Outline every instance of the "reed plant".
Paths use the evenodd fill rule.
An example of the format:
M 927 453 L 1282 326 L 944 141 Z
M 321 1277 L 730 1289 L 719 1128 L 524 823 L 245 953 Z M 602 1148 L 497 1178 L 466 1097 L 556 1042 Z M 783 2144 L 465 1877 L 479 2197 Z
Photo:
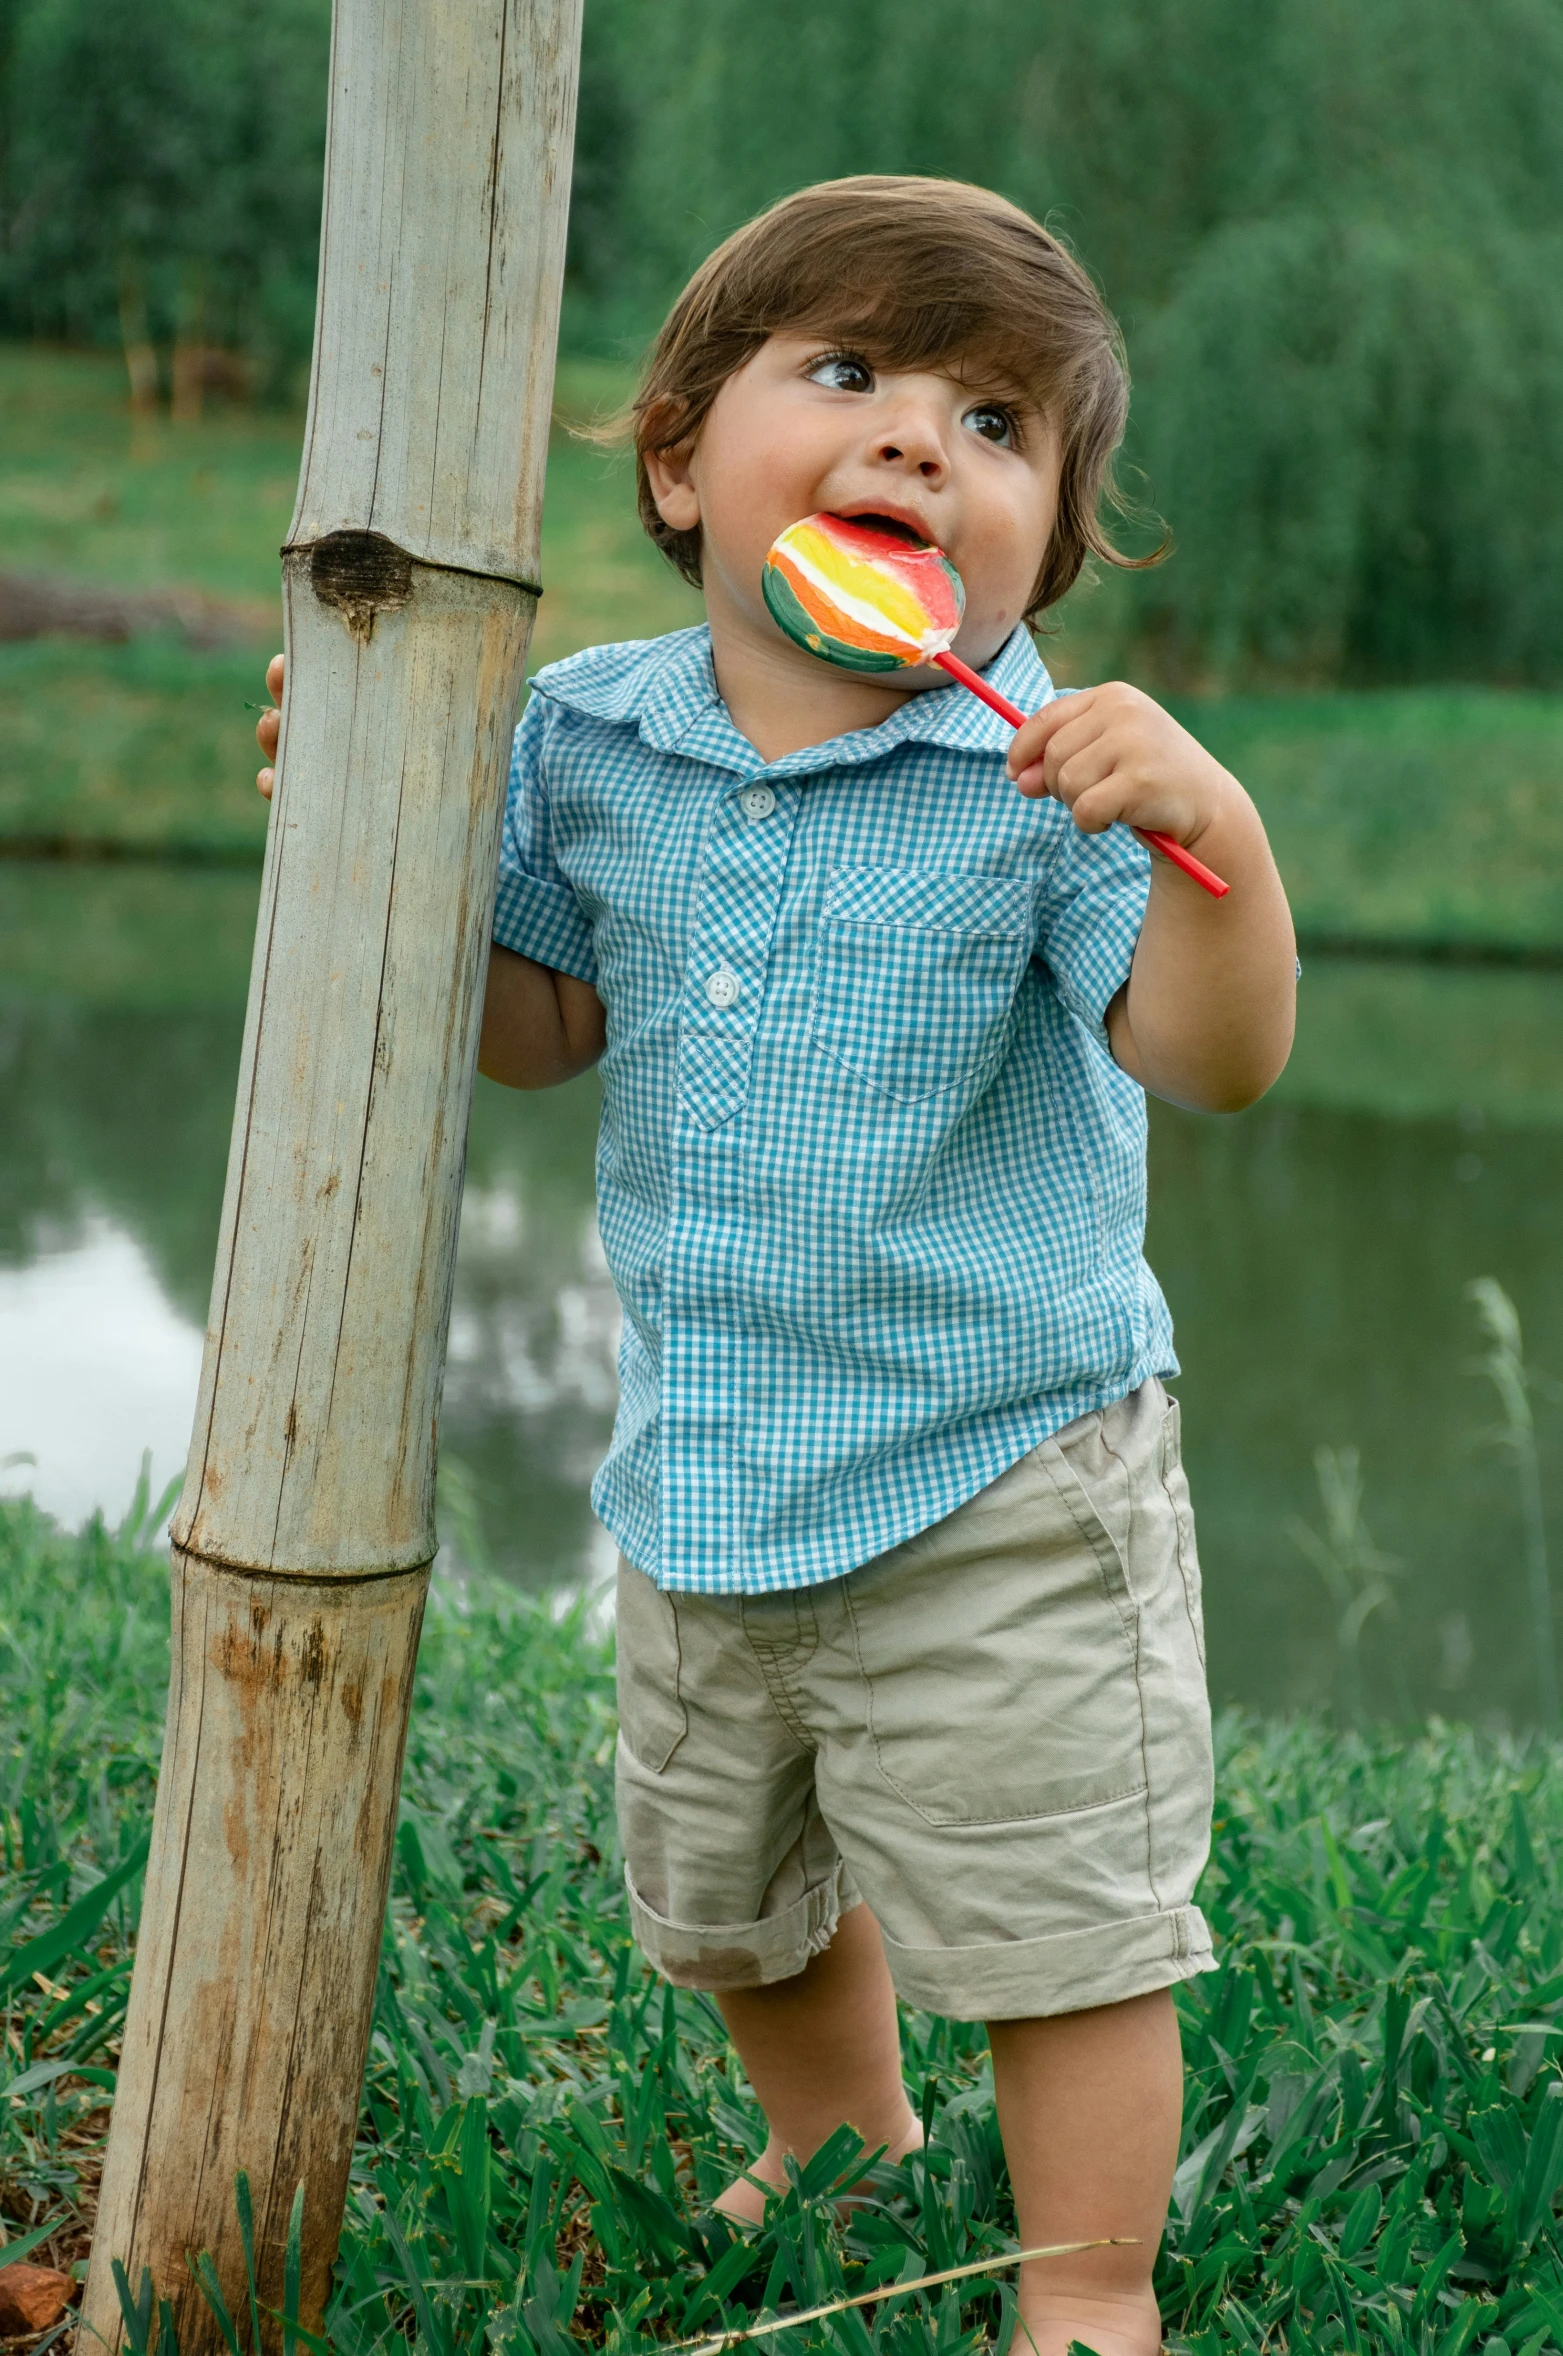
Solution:
M 714 2193 L 761 2148 L 761 2118 L 711 2003 L 659 1985 L 632 1949 L 612 1831 L 612 1654 L 584 1599 L 561 1608 L 473 1578 L 437 1580 L 422 1659 L 358 2149 L 327 2338 L 345 2356 L 414 2345 L 426 2356 L 571 2356 L 584 2347 L 643 2352 L 870 2292 L 869 2304 L 767 2336 L 761 2348 L 895 2352 L 1012 2347 L 1014 2223 L 981 2028 L 904 2014 L 905 2074 L 930 2136 L 926 2154 L 873 2174 L 872 2199 L 840 2218 L 833 2197 L 859 2159 L 850 2133 L 794 2175 L 759 2231 L 741 2236 L 711 2212 Z M 1200 1896 L 1216 1928 L 1220 1967 L 1179 1992 L 1189 2076 L 1185 2137 L 1159 2282 L 1172 2341 L 1195 2351 L 1339 2348 L 1358 2356 L 1536 2356 L 1563 2347 L 1563 1891 L 1563 1748 L 1433 1723 L 1414 1735 L 1222 1718 L 1215 1846 Z M 84 2255 L 129 1971 L 166 1676 L 166 1582 L 146 1498 L 122 1529 L 63 1534 L 26 1503 L 0 1502 L 0 1955 L 0 2251 L 71 2266 Z M 126 2281 L 148 2356 L 173 2356 L 162 2316 Z M 987 2270 L 930 2290 L 897 2287 L 966 2264 Z M 242 2349 L 265 2318 L 229 2318 Z
M 1361 1652 L 1363 1631 L 1375 1616 L 1398 1617 L 1395 1584 L 1405 1569 L 1397 1557 L 1385 1554 L 1373 1540 L 1362 1514 L 1363 1480 L 1358 1449 L 1319 1446 L 1314 1461 L 1324 1525 L 1322 1532 L 1295 1516 L 1287 1522 L 1288 1534 L 1321 1576 L 1336 1616 L 1335 1633 L 1340 1670 L 1341 1698 L 1348 1719 L 1359 1722 L 1367 1711 Z M 1397 1715 L 1409 1716 L 1403 1674 L 1397 1679 Z
M 1558 1394 L 1558 1384 L 1528 1365 L 1518 1310 L 1496 1278 L 1472 1280 L 1465 1292 L 1475 1310 L 1485 1349 L 1473 1367 L 1492 1387 L 1498 1406 L 1498 1421 L 1477 1437 L 1505 1453 L 1513 1465 L 1521 1526 L 1538 1711 L 1543 1726 L 1556 1727 L 1559 1710 L 1555 1625 L 1534 1407 L 1537 1393 Z

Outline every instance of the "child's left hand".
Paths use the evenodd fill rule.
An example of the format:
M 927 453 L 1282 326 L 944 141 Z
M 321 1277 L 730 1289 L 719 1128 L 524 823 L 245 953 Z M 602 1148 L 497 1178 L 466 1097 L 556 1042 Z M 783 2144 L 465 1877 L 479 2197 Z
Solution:
M 1229 882 L 1229 894 L 1218 901 L 1190 884 L 1169 861 L 1153 859 L 1149 894 L 1128 982 L 1109 1005 L 1106 1020 L 1110 1049 L 1121 1067 L 1151 1092 L 1187 1106 L 1236 1112 L 1272 1084 L 1289 1052 L 1295 1005 L 1295 942 L 1286 898 L 1258 813 L 1241 784 L 1148 695 L 1119 681 L 1054 699 L 1017 729 L 1008 758 L 1009 773 L 1027 796 L 1055 795 L 1086 833 L 1099 834 L 1117 822 L 1166 834 L 1197 853 Z
M 1124 682 L 1112 682 L 1055 698 L 1017 730 L 1008 754 L 1008 771 L 1024 795 L 1058 797 L 1084 832 L 1096 834 L 1118 822 L 1163 833 L 1192 848 L 1241 789 L 1226 770 L 1152 698 Z

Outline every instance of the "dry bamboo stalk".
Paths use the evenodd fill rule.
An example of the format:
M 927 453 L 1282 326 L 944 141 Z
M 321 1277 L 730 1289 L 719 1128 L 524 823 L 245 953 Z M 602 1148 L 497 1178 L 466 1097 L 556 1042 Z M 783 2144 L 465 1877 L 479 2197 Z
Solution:
M 83 2319 L 112 2350 L 123 2337 L 110 2260 L 174 2300 L 185 2356 L 221 2345 L 185 2256 L 209 2248 L 233 2313 L 245 2304 L 232 2180 L 242 2165 L 253 2184 L 262 2300 L 280 2306 L 283 2239 L 295 2184 L 306 2182 L 303 2324 L 317 2329 L 338 2238 L 365 2057 L 417 1636 L 432 1553 L 435 1435 L 507 750 L 531 626 L 573 119 L 580 0 L 336 0 L 319 307 L 309 420 L 284 573 L 288 689 L 200 1403 L 174 1535 L 174 1667 L 140 1939 Z

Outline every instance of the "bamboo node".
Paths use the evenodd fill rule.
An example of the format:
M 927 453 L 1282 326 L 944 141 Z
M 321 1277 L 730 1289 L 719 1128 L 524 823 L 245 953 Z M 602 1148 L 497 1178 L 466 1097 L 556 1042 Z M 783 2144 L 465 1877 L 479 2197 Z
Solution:
M 310 551 L 310 582 L 319 600 L 340 610 L 354 641 L 367 645 L 377 613 L 408 604 L 412 596 L 412 559 L 406 551 L 383 534 L 346 530 L 325 535 Z

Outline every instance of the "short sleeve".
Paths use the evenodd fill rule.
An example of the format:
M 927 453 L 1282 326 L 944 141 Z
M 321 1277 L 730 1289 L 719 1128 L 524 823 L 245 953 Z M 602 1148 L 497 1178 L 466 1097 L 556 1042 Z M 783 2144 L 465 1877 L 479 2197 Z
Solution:
M 543 777 L 543 757 L 548 721 L 547 698 L 534 693 L 514 734 L 492 935 L 498 944 L 589 983 L 596 980 L 596 963 L 591 928 L 552 848 L 552 815 Z
M 1113 825 L 1102 835 L 1086 835 L 1061 806 L 1056 804 L 1055 845 L 1039 898 L 1036 951 L 1050 969 L 1061 1000 L 1105 1044 L 1105 1010 L 1128 978 L 1145 913 L 1150 885 L 1150 854 L 1127 826 Z

